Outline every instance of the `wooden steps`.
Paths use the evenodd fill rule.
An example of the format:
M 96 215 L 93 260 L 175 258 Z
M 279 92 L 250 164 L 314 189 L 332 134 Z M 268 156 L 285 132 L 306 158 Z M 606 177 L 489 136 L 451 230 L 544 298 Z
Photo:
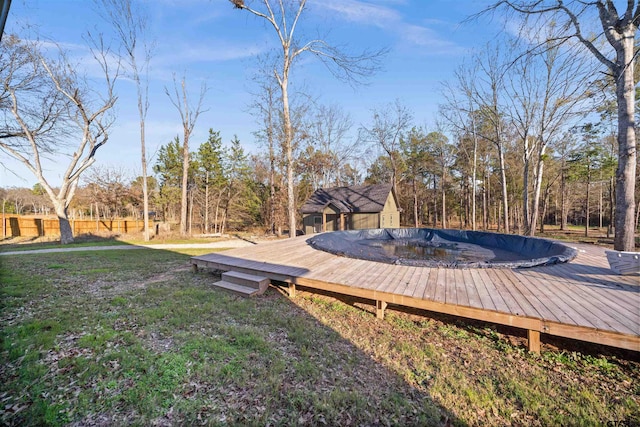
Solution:
M 222 280 L 215 283 L 212 285 L 229 291 L 245 297 L 264 294 L 269 285 L 270 281 L 267 277 L 248 274 L 235 271 L 227 271 L 222 274 Z

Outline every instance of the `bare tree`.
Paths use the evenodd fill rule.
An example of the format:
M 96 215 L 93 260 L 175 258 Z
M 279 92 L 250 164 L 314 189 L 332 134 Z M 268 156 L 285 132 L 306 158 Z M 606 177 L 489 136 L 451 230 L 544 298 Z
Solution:
M 267 145 L 268 153 L 268 180 L 269 190 L 268 217 L 269 229 L 272 234 L 276 234 L 278 229 L 276 217 L 276 148 L 279 144 L 280 136 L 278 130 L 283 127 L 278 125 L 280 118 L 278 114 L 280 107 L 277 97 L 277 89 L 275 85 L 275 79 L 268 76 L 258 81 L 259 87 L 259 92 L 254 95 L 255 101 L 250 108 L 255 112 L 260 128 L 255 134 L 258 139 Z
M 530 171 L 533 166 L 535 154 L 538 144 L 538 139 L 535 134 L 536 120 L 538 119 L 539 111 L 542 107 L 539 101 L 541 96 L 540 89 L 541 76 L 537 75 L 534 58 L 532 55 L 525 55 L 509 67 L 505 73 L 505 102 L 509 107 L 506 111 L 520 142 L 523 167 L 523 183 L 522 187 L 523 213 L 525 228 L 524 234 L 532 236 L 535 230 L 531 228 L 531 222 L 537 219 L 531 217 L 530 207 Z
M 313 54 L 322 61 L 336 77 L 355 83 L 374 72 L 378 66 L 378 60 L 384 52 L 365 52 L 361 55 L 351 56 L 330 45 L 327 41 L 319 38 L 307 40 L 298 37 L 296 30 L 307 3 L 306 0 L 289 1 L 285 0 L 266 0 L 256 1 L 230 0 L 234 7 L 251 13 L 257 17 L 268 22 L 273 29 L 282 49 L 281 54 L 281 65 L 273 68 L 273 72 L 281 91 L 281 95 L 283 122 L 283 143 L 285 150 L 287 170 L 287 208 L 289 219 L 289 237 L 295 237 L 296 223 L 296 207 L 294 187 L 294 179 L 293 132 L 290 108 L 289 90 L 290 72 L 296 60 L 305 53 Z M 259 9 L 252 7 L 253 2 L 261 5 Z
M 464 135 L 468 135 L 472 141 L 472 149 L 470 154 L 466 153 L 471 160 L 472 168 L 471 179 L 472 183 L 471 206 L 471 223 L 473 231 L 477 230 L 476 219 L 477 175 L 479 136 L 477 129 L 477 110 L 479 106 L 475 104 L 476 99 L 474 95 L 477 64 L 474 66 L 461 66 L 455 71 L 456 84 L 445 83 L 443 87 L 443 94 L 446 100 L 446 104 L 439 109 L 440 115 L 443 116 L 451 128 Z M 466 146 L 463 144 L 460 148 L 466 151 Z
M 409 109 L 398 100 L 393 103 L 377 108 L 373 110 L 373 122 L 370 127 L 361 126 L 359 134 L 359 139 L 364 142 L 375 144 L 384 150 L 389 157 L 391 169 L 391 177 L 393 190 L 397 193 L 397 184 L 398 176 L 401 164 L 399 164 L 400 142 L 402 133 L 409 129 L 413 117 Z
M 178 111 L 181 118 L 181 123 L 183 127 L 183 153 L 182 157 L 183 163 L 181 194 L 181 206 L 180 229 L 182 235 L 187 235 L 187 208 L 188 176 L 190 159 L 189 146 L 189 140 L 199 116 L 203 112 L 202 106 L 207 90 L 206 82 L 202 83 L 197 103 L 195 105 L 189 103 L 189 99 L 186 81 L 186 76 L 183 75 L 181 82 L 179 84 L 174 73 L 173 78 L 173 94 L 165 86 L 165 92 L 174 106 Z
M 549 146 L 562 136 L 563 131 L 569 128 L 582 111 L 583 103 L 590 93 L 589 89 L 592 70 L 587 69 L 581 56 L 562 51 L 559 47 L 551 46 L 539 55 L 528 54 L 519 58 L 508 73 L 507 98 L 511 104 L 508 111 L 521 140 L 524 167 L 523 176 L 523 210 L 525 225 L 525 235 L 535 235 L 540 205 L 540 199 L 546 153 Z M 528 184 L 533 167 L 533 185 Z M 529 193 L 534 197 L 530 201 Z
M 633 251 L 635 247 L 634 220 L 637 152 L 636 154 L 634 60 L 637 53 L 636 36 L 640 19 L 640 4 L 635 0 L 627 0 L 626 9 L 621 15 L 612 0 L 577 1 L 545 0 L 515 1 L 503 0 L 491 6 L 488 10 L 503 8 L 530 18 L 538 18 L 532 28 L 544 28 L 551 24 L 555 25 L 559 31 L 555 36 L 548 38 L 540 45 L 546 49 L 546 43 L 561 44 L 575 38 L 611 73 L 616 86 L 618 130 L 618 164 L 616 172 L 616 204 L 614 249 L 621 251 Z
M 505 159 L 506 143 L 506 126 L 502 102 L 504 91 L 505 77 L 504 73 L 506 68 L 504 55 L 501 51 L 498 44 L 494 46 L 487 46 L 485 51 L 475 56 L 474 60 L 478 67 L 477 75 L 472 92 L 474 99 L 474 104 L 478 106 L 478 121 L 476 129 L 484 140 L 490 141 L 496 148 L 498 155 L 502 194 L 503 220 L 504 233 L 509 233 L 510 229 L 509 220 L 509 206 Z
M 342 185 L 341 172 L 343 168 L 350 160 L 356 156 L 360 147 L 357 140 L 353 140 L 349 142 L 346 135 L 352 126 L 352 122 L 350 116 L 337 106 L 331 106 L 319 105 L 313 113 L 312 122 L 309 130 L 310 136 L 309 141 L 315 148 L 319 150 L 328 161 L 323 164 L 322 171 L 322 182 L 324 186 L 333 185 Z
M 150 240 L 149 231 L 149 203 L 147 163 L 145 132 L 145 125 L 147 113 L 149 108 L 148 93 L 148 77 L 149 65 L 152 55 L 152 47 L 146 39 L 147 29 L 147 14 L 140 6 L 136 8 L 131 0 L 95 0 L 100 8 L 100 12 L 104 20 L 113 27 L 121 45 L 121 56 L 127 65 L 128 72 L 136 87 L 139 118 L 143 201 L 144 241 Z
M 27 205 L 30 194 L 29 189 L 25 188 L 12 187 L 7 189 L 3 199 L 5 203 L 11 203 L 11 213 L 21 215 Z
M 449 170 L 451 168 L 456 152 L 455 147 L 450 144 L 447 137 L 439 130 L 433 131 L 426 135 L 426 144 L 437 170 L 440 176 L 442 215 L 442 228 L 447 228 L 447 200 L 446 196 L 447 184 L 447 178 L 450 173 Z
M 430 165 L 434 161 L 429 150 L 427 137 L 423 128 L 412 127 L 408 134 L 402 138 L 401 143 L 403 157 L 406 167 L 404 173 L 408 181 L 410 181 L 413 198 L 413 213 L 414 227 L 418 228 L 422 222 L 419 210 L 419 184 L 422 184 L 427 173 Z
M 91 169 L 84 181 L 91 188 L 92 192 L 93 202 L 101 204 L 107 217 L 113 219 L 126 216 L 125 211 L 127 205 L 130 200 L 130 187 L 128 183 L 130 180 L 125 170 L 121 167 L 114 167 L 98 166 Z
M 70 64 L 63 52 L 59 49 L 57 59 L 51 59 L 44 55 L 41 44 L 36 41 L 23 41 L 14 36 L 4 38 L 0 48 L 0 80 L 2 84 L 1 100 L 6 107 L 2 113 L 2 130 L 3 136 L 0 140 L 0 150 L 24 164 L 34 175 L 51 200 L 59 220 L 61 242 L 65 244 L 73 242 L 73 234 L 69 223 L 67 211 L 78 185 L 81 174 L 94 163 L 97 150 L 107 142 L 109 128 L 113 120 L 109 113 L 115 104 L 114 85 L 119 70 L 110 68 L 108 57 L 110 53 L 100 39 L 93 39 L 92 55 L 100 66 L 104 75 L 104 86 L 101 91 L 78 74 L 77 68 Z M 53 155 L 68 155 L 69 161 L 59 188 L 54 188 L 45 177 L 42 160 Z

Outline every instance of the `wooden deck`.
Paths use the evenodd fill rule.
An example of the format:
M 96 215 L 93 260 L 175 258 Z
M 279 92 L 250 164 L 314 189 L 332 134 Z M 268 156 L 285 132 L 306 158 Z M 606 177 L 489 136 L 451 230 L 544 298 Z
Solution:
M 303 237 L 261 244 L 251 247 L 193 257 L 191 262 L 195 269 L 199 267 L 256 274 L 289 283 L 290 294 L 294 294 L 296 285 L 368 299 L 375 303 L 378 317 L 382 317 L 388 303 L 521 328 L 527 330 L 530 351 L 539 351 L 541 333 L 640 351 L 640 276 L 615 276 L 609 268 L 603 248 L 590 245 L 570 244 L 578 249 L 580 255 L 571 263 L 525 269 L 456 269 L 401 266 L 340 257 L 311 248 Z

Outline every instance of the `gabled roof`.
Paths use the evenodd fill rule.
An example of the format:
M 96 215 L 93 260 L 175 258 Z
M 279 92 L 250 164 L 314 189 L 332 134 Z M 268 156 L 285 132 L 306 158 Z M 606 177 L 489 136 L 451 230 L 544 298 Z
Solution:
M 316 190 L 301 208 L 301 213 L 321 213 L 329 205 L 333 205 L 340 213 L 377 213 L 382 211 L 388 197 L 392 190 L 392 184 L 379 184 L 375 185 L 365 185 L 342 187 L 338 187 Z

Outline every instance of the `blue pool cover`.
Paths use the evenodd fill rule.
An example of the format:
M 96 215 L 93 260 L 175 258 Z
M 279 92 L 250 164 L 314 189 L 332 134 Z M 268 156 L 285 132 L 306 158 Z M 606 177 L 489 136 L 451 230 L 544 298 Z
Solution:
M 516 235 L 474 231 L 420 228 L 403 228 L 399 229 L 374 229 L 330 232 L 317 235 L 308 239 L 307 243 L 316 249 L 347 257 L 401 265 L 433 267 L 471 268 L 513 268 L 530 267 L 567 262 L 578 256 L 576 249 L 545 239 Z

